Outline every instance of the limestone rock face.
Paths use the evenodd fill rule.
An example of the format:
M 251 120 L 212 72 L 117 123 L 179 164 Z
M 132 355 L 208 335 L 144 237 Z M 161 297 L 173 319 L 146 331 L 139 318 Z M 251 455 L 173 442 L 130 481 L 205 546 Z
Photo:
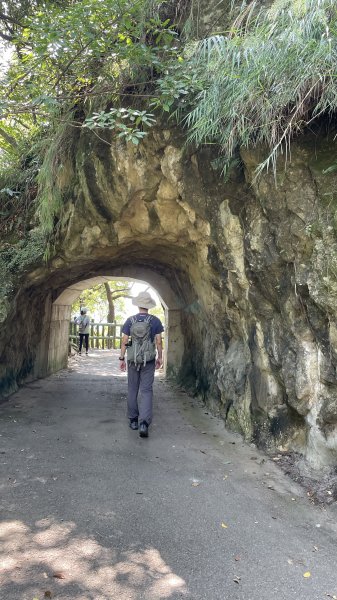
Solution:
M 102 275 L 127 274 L 135 278 L 145 270 L 166 281 L 175 298 L 174 311 L 180 311 L 183 358 L 179 366 L 179 380 L 199 395 L 235 429 L 251 440 L 270 448 L 290 448 L 304 454 L 313 466 L 337 463 L 337 235 L 336 174 L 323 172 L 330 166 L 336 147 L 333 139 L 304 137 L 293 145 L 291 162 L 286 167 L 280 163 L 276 180 L 271 172 L 255 180 L 254 171 L 260 160 L 258 151 L 242 150 L 243 171 L 234 173 L 226 184 L 211 166 L 212 155 L 206 149 L 191 153 L 185 146 L 183 137 L 178 130 L 155 130 L 137 147 L 111 139 L 105 143 L 88 131 L 81 132 L 74 149 L 74 162 L 69 178 L 74 182 L 72 194 L 65 204 L 54 253 L 47 264 L 42 261 L 25 270 L 3 316 L 0 345 L 2 387 L 5 395 L 26 378 L 40 375 L 58 367 L 44 352 L 53 304 L 63 291 L 81 281 Z M 53 328 L 53 340 L 57 340 L 57 327 L 66 328 L 66 322 Z

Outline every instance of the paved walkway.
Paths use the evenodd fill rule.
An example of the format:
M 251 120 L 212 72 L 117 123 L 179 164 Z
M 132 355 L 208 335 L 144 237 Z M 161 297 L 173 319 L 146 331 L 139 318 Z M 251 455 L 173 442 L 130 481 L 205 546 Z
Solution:
M 326 511 L 311 505 L 304 492 L 284 476 L 273 461 L 266 460 L 255 448 L 243 444 L 240 437 L 226 432 L 221 421 L 211 416 L 203 406 L 183 393 L 175 391 L 157 376 L 155 387 L 156 398 L 155 417 L 148 439 L 142 439 L 128 428 L 125 416 L 126 380 L 113 365 L 118 365 L 116 352 L 97 352 L 73 359 L 70 368 L 47 379 L 30 383 L 0 407 L 1 514 L 1 547 L 2 553 L 0 600 L 27 600 L 51 598 L 62 600 L 276 600 L 324 600 L 337 597 L 336 555 L 337 527 L 336 510 Z

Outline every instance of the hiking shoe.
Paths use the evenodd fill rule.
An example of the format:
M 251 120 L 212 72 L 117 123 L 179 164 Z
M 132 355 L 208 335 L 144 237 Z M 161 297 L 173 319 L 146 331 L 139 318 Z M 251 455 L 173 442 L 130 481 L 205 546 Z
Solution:
M 86 352 L 86 356 L 88 356 L 88 352 Z
M 148 425 L 146 421 L 142 421 L 140 424 L 139 429 L 139 433 L 140 437 L 148 437 Z
M 130 419 L 130 421 L 129 425 L 132 430 L 138 430 L 138 419 Z
M 80 352 L 79 350 L 78 355 L 81 355 L 81 351 Z

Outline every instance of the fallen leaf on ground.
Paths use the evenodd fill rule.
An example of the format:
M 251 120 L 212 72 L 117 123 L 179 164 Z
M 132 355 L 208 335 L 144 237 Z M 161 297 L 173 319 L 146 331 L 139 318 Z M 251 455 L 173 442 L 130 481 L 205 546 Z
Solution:
M 47 598 L 52 598 L 52 593 L 48 590 L 44 592 L 44 597 Z
M 198 482 L 193 482 L 191 485 L 194 487 L 196 487 L 200 485 L 200 483 Z
M 240 583 L 240 579 L 242 578 L 238 577 L 235 577 L 233 580 L 234 582 L 239 584 Z
M 235 559 L 235 561 L 240 561 L 241 559 L 241 557 L 240 556 L 236 556 Z
M 228 528 L 228 527 L 223 521 L 221 524 L 222 529 L 223 528 Z
M 303 576 L 304 578 L 308 578 L 311 577 L 311 573 L 308 571 L 304 573 Z
M 54 574 L 53 572 L 53 577 L 56 578 L 61 579 L 65 579 L 65 575 L 61 572 L 55 572 Z

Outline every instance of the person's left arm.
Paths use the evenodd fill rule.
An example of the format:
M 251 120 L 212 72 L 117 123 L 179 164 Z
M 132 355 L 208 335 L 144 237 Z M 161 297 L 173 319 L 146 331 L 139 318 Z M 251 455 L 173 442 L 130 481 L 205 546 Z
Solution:
M 155 336 L 155 341 L 157 353 L 157 355 L 155 363 L 155 368 L 158 369 L 162 366 L 162 335 L 161 333 L 157 333 Z

